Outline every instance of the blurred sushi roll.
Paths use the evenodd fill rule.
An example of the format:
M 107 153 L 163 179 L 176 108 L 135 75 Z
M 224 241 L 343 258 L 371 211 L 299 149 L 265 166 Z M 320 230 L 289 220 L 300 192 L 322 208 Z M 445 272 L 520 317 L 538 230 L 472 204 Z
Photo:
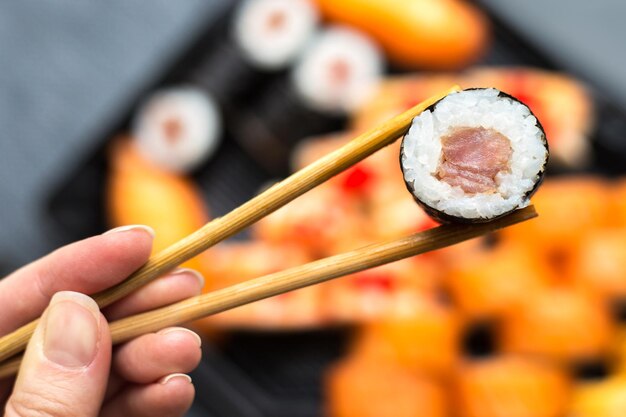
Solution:
M 336 131 L 345 125 L 347 115 L 363 104 L 375 89 L 383 71 L 382 56 L 375 45 L 367 37 L 352 29 L 341 27 L 330 27 L 320 33 L 299 58 L 289 77 L 276 79 L 261 89 L 256 97 L 239 108 L 237 121 L 229 126 L 234 138 L 251 157 L 264 168 L 276 176 L 286 175 L 288 168 L 289 153 L 298 141 L 308 137 Z
M 260 88 L 276 78 L 284 78 L 286 70 L 305 48 L 314 36 L 319 20 L 317 9 L 309 0 L 247 0 L 234 2 L 225 2 L 221 15 L 185 59 L 181 72 L 173 77 L 178 80 L 184 80 L 210 93 L 220 105 L 227 119 L 239 120 L 239 108 L 257 94 Z
M 189 172 L 207 160 L 217 150 L 222 130 L 221 119 L 217 105 L 209 95 L 198 89 L 191 87 L 174 87 L 154 92 L 141 106 L 133 122 L 133 139 L 141 155 L 160 167 L 175 172 Z
M 414 120 L 402 142 L 401 155 L 401 165 L 407 187 L 417 201 L 432 217 L 441 222 L 459 222 L 472 223 L 489 221 L 526 206 L 542 180 L 548 157 L 547 141 L 541 125 L 529 108 L 514 98 L 496 89 L 470 89 L 450 94 L 431 106 Z
M 384 59 L 381 51 L 372 40 L 357 30 L 342 26 L 332 26 L 323 31 L 303 55 L 292 73 L 292 79 L 298 93 L 309 106 L 320 111 L 334 113 L 350 113 L 362 106 L 367 99 L 371 97 L 381 79 L 384 68 Z
M 233 34 L 235 41 L 248 61 L 260 68 L 267 70 L 276 70 L 284 68 L 294 61 L 313 37 L 316 30 L 319 18 L 317 9 L 310 0 L 248 0 L 241 5 L 236 14 L 233 25 Z

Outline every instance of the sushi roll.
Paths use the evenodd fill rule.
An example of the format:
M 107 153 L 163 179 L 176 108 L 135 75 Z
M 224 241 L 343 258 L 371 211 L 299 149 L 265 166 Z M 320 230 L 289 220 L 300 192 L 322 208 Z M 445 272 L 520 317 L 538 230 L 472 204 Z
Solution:
M 359 108 L 374 92 L 381 78 L 384 67 L 384 61 L 382 52 L 372 40 L 357 30 L 341 26 L 334 26 L 328 28 L 321 34 L 304 54 L 302 58 L 297 64 L 292 74 L 292 81 L 298 93 L 308 106 L 318 111 L 334 113 L 349 113 Z
M 281 69 L 293 62 L 313 36 L 318 24 L 319 17 L 316 7 L 308 0 L 247 0 L 239 9 L 235 17 L 233 27 L 233 34 L 235 41 L 248 61 L 260 68 L 268 70 L 276 70 Z
M 178 73 L 173 74 L 172 79 L 190 83 L 210 93 L 219 104 L 227 121 L 235 123 L 242 119 L 240 111 L 263 87 L 278 79 L 285 79 L 288 67 L 297 59 L 306 46 L 313 38 L 318 26 L 319 15 L 311 0 L 247 0 L 243 1 L 224 2 L 216 8 L 217 16 L 213 23 L 186 55 Z
M 155 92 L 140 108 L 133 122 L 133 133 L 134 141 L 141 155 L 160 167 L 175 172 L 189 172 L 206 160 L 216 151 L 219 141 L 222 127 L 218 107 L 209 95 L 194 87 L 173 87 Z
M 364 104 L 376 88 L 383 71 L 383 57 L 377 46 L 364 35 L 352 29 L 335 26 L 326 29 L 316 37 L 298 60 L 289 77 L 277 77 L 263 88 L 259 88 L 257 96 L 236 109 L 239 115 L 236 122 L 229 125 L 234 139 L 258 164 L 275 176 L 284 176 L 288 170 L 289 153 L 296 143 L 307 137 L 336 131 L 345 125 L 347 115 Z
M 489 221 L 528 205 L 530 197 L 537 189 L 542 179 L 548 159 L 548 148 L 545 134 L 541 125 L 529 108 L 514 98 L 496 89 L 470 89 L 449 94 L 414 119 L 408 132 L 403 139 L 400 156 L 405 183 L 417 202 L 435 219 L 441 222 L 453 222 L 474 223 Z

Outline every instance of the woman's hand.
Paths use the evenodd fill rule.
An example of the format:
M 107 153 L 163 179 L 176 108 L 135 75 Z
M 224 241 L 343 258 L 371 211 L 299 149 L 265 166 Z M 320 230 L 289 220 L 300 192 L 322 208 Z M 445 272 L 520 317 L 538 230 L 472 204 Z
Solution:
M 189 270 L 178 270 L 151 283 L 100 312 L 95 302 L 85 294 L 94 294 L 122 281 L 148 259 L 152 247 L 153 232 L 145 226 L 128 226 L 66 246 L 22 268 L 0 282 L 0 335 L 5 335 L 43 314 L 42 319 L 28 345 L 23 362 L 12 390 L 13 381 L 0 381 L 0 408 L 6 417 L 47 416 L 51 417 L 72 416 L 182 416 L 191 405 L 195 391 L 190 378 L 185 374 L 197 366 L 201 358 L 200 339 L 195 333 L 183 328 L 171 328 L 142 336 L 112 350 L 107 321 L 159 307 L 199 294 L 203 285 L 201 275 Z

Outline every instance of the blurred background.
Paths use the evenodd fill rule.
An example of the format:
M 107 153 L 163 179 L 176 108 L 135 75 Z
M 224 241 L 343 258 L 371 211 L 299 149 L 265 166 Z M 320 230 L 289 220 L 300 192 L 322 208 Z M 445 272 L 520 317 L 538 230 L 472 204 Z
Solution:
M 498 234 L 263 301 L 190 324 L 204 336 L 204 360 L 193 376 L 198 394 L 189 416 L 468 417 L 626 416 L 626 82 L 623 76 L 626 4 L 620 1 L 388 0 L 225 0 L 40 2 L 11 0 L 0 3 L 0 273 L 5 274 L 63 244 L 124 224 L 145 223 L 156 229 L 155 251 L 161 250 L 215 217 L 223 215 L 268 186 L 392 116 L 451 85 L 500 88 L 527 104 L 545 127 L 551 152 L 547 178 L 534 200 L 541 218 Z M 374 242 L 435 227 L 405 190 L 398 164 L 398 147 L 394 144 L 276 212 L 247 231 L 186 263 L 204 273 L 209 291 Z

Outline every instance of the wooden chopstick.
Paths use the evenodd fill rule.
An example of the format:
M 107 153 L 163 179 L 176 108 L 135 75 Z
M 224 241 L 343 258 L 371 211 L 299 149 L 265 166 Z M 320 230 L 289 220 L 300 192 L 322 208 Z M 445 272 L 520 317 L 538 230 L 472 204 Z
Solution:
M 413 119 L 428 107 L 451 92 L 459 90 L 459 86 L 453 86 L 369 131 L 360 135 L 342 147 L 297 172 L 220 218 L 215 219 L 193 233 L 155 255 L 123 282 L 94 296 L 97 303 L 102 307 L 109 305 L 225 239 L 235 234 L 346 169 L 393 142 L 406 133 Z M 37 325 L 35 320 L 10 334 L 0 338 L 0 362 L 22 351 Z
M 502 228 L 534 218 L 537 214 L 533 205 L 491 222 L 472 225 L 445 225 L 403 238 L 383 243 L 377 243 L 349 252 L 337 255 L 247 281 L 216 291 L 184 300 L 166 307 L 122 319 L 109 324 L 113 343 L 120 343 L 141 335 L 231 309 L 249 303 L 297 289 L 316 284 L 335 278 L 462 242 Z M 19 367 L 19 358 L 0 365 L 0 379 L 15 373 Z

